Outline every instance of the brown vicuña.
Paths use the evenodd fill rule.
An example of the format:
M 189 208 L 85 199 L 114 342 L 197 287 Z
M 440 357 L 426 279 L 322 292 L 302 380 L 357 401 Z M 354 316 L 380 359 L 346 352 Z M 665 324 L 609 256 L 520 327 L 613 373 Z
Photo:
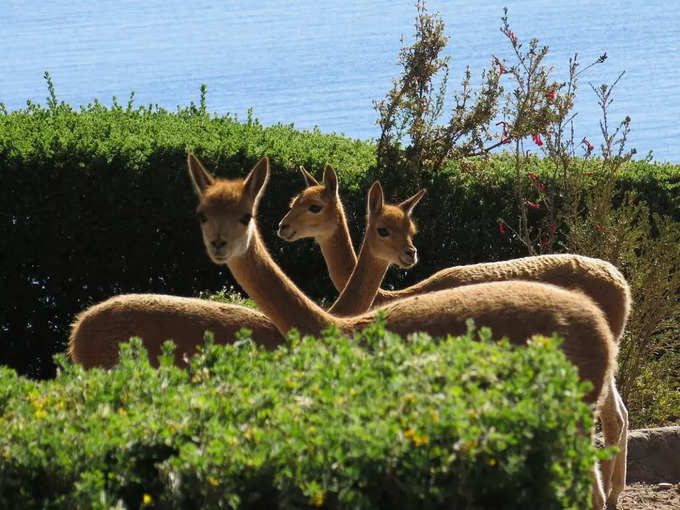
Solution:
M 389 263 L 400 263 L 395 257 L 391 260 L 374 248 L 378 224 L 368 224 L 365 238 L 357 260 L 352 244 L 343 207 L 339 196 L 337 175 L 332 167 L 326 166 L 321 184 L 301 166 L 301 172 L 308 187 L 291 200 L 290 210 L 279 223 L 279 237 L 289 241 L 312 237 L 320 246 L 335 287 L 342 290 L 353 275 L 351 299 L 346 294 L 342 314 L 351 315 L 365 312 L 375 296 L 374 305 L 379 306 L 397 299 L 447 288 L 492 281 L 523 280 L 539 281 L 582 292 L 594 300 L 604 312 L 614 339 L 618 341 L 626 324 L 630 306 L 630 290 L 625 278 L 613 265 L 605 261 L 577 255 L 550 255 L 517 259 L 509 261 L 452 267 L 438 272 L 426 279 L 405 289 L 390 292 L 379 287 Z M 625 487 L 627 448 L 628 413 L 611 377 L 606 397 L 601 403 L 600 413 L 606 446 L 615 445 L 620 449 L 614 460 L 603 461 L 603 479 L 610 506 L 614 504 Z
M 584 294 L 547 284 L 527 281 L 504 281 L 483 283 L 432 292 L 395 301 L 382 307 L 389 329 L 403 335 L 415 332 L 426 332 L 434 336 L 458 335 L 465 333 L 467 319 L 472 318 L 476 324 L 490 327 L 496 336 L 507 336 L 512 343 L 521 344 L 535 334 L 551 335 L 555 332 L 565 339 L 561 347 L 567 358 L 575 364 L 582 379 L 590 381 L 594 388 L 585 396 L 586 402 L 597 403 L 604 393 L 605 386 L 610 380 L 615 363 L 616 347 L 603 312 Z M 227 265 L 240 285 L 279 329 L 284 334 L 294 327 L 304 334 L 318 335 L 332 322 L 342 331 L 349 332 L 365 327 L 374 320 L 374 313 L 366 313 L 353 317 L 337 317 L 321 309 L 294 285 L 271 258 L 263 243 L 254 218 L 262 192 L 268 179 L 269 162 L 266 157 L 259 161 L 245 179 L 230 180 L 213 178 L 193 154 L 189 154 L 188 163 L 191 180 L 199 199 L 197 212 L 202 219 L 202 234 L 207 253 L 215 263 Z M 604 508 L 605 497 L 596 469 L 592 508 Z
M 119 344 L 135 336 L 140 337 L 148 353 L 150 362 L 156 367 L 163 343 L 170 338 L 176 344 L 175 358 L 176 364 L 182 364 L 185 358 L 194 354 L 197 346 L 202 345 L 205 331 L 212 331 L 216 343 L 229 343 L 234 341 L 237 332 L 243 328 L 250 329 L 257 344 L 272 348 L 284 343 L 284 338 L 268 318 L 260 312 L 241 306 L 199 299 L 153 294 L 129 294 L 116 296 L 90 307 L 78 315 L 72 325 L 67 354 L 76 362 L 82 364 L 84 368 L 111 368 L 118 362 Z

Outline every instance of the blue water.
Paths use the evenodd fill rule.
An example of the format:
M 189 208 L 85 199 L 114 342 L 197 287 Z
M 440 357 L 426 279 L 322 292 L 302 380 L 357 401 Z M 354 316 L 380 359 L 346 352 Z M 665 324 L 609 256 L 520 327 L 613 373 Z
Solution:
M 285 122 L 307 130 L 317 125 L 323 132 L 342 132 L 351 137 L 366 138 L 378 136 L 372 101 L 384 97 L 399 69 L 396 64 L 402 34 L 411 41 L 415 11 L 413 0 L 316 0 L 243 2 L 204 0 L 86 0 L 0 0 L 0 100 L 10 109 L 24 108 L 27 98 L 44 103 L 47 92 L 42 75 L 47 69 L 52 75 L 59 98 L 75 105 L 86 104 L 96 97 L 108 105 L 115 94 L 123 104 L 134 89 L 137 104 L 157 104 L 171 109 L 199 99 L 200 84 L 208 84 L 208 109 L 212 112 L 238 114 L 242 119 L 250 106 L 263 125 Z M 585 74 L 576 107 L 579 114 L 575 121 L 577 139 L 585 136 L 599 146 L 599 107 L 589 85 L 613 81 L 623 69 L 627 72 L 617 88 L 610 111 L 610 123 L 629 115 L 632 119 L 631 147 L 636 147 L 640 156 L 652 150 L 657 161 L 680 162 L 680 84 L 680 2 L 654 0 L 617 2 L 604 0 L 542 1 L 458 1 L 430 0 L 430 9 L 440 11 L 452 38 L 447 52 L 452 55 L 451 87 L 459 81 L 467 63 L 476 77 L 493 55 L 510 56 L 510 47 L 499 31 L 503 5 L 508 7 L 514 32 L 522 41 L 535 37 L 552 48 L 549 58 L 556 79 L 566 79 L 568 57 L 576 51 L 584 64 L 607 52 L 608 61 Z

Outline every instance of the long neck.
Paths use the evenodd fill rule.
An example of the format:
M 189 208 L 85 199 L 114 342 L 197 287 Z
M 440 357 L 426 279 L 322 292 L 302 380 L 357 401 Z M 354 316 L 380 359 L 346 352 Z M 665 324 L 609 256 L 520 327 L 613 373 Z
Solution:
M 285 335 L 291 328 L 295 327 L 303 334 L 319 335 L 331 322 L 335 322 L 342 330 L 344 323 L 335 319 L 314 303 L 299 290 L 272 259 L 267 250 L 256 227 L 248 249 L 242 256 L 231 258 L 228 265 L 237 282 L 256 303 L 261 310 L 276 326 L 279 331 Z
M 327 270 L 336 289 L 340 292 L 343 290 L 353 271 L 357 261 L 357 257 L 352 244 L 345 214 L 342 205 L 338 198 L 337 203 L 337 225 L 332 235 L 325 238 L 321 238 L 317 239 L 327 266 Z
M 373 256 L 364 241 L 360 250 L 359 257 L 349 280 L 338 298 L 328 312 L 337 316 L 348 316 L 362 313 L 369 309 L 381 284 L 389 265 L 386 261 Z

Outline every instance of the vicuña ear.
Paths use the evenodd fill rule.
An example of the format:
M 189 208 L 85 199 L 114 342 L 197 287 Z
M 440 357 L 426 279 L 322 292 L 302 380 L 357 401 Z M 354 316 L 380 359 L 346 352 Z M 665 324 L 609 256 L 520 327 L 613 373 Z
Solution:
M 267 182 L 269 171 L 269 160 L 267 156 L 261 158 L 253 168 L 245 179 L 244 183 L 245 189 L 252 199 L 253 203 L 257 203 L 259 199 L 259 196 Z
M 382 210 L 384 203 L 384 196 L 382 188 L 379 181 L 375 181 L 371 187 L 368 194 L 368 211 L 369 215 L 378 213 Z
M 338 184 L 337 175 L 334 169 L 329 165 L 327 165 L 324 171 L 323 180 L 325 188 L 327 193 L 331 199 L 337 197 L 338 191 Z
M 199 160 L 193 153 L 189 153 L 187 159 L 188 168 L 189 174 L 194 190 L 199 197 L 201 197 L 206 189 L 214 182 L 214 178 L 204 167 Z
M 411 216 L 412 212 L 415 207 L 425 194 L 426 190 L 422 189 L 414 195 L 400 203 L 399 206 L 408 216 Z
M 305 180 L 306 186 L 308 187 L 317 186 L 321 184 L 302 166 L 300 166 L 300 170 Z

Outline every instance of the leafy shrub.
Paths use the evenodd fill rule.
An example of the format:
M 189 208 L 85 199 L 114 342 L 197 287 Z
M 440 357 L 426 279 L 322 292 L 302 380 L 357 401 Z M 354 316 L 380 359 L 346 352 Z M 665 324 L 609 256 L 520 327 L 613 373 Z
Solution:
M 592 426 L 589 408 L 580 400 L 589 386 L 578 381 L 576 369 L 566 361 L 555 339 L 537 338 L 526 347 L 511 347 L 506 341 L 492 342 L 488 329 L 441 341 L 417 334 L 407 342 L 385 331 L 381 321 L 350 339 L 329 328 L 321 340 L 290 334 L 288 345 L 270 353 L 258 348 L 244 335 L 235 346 L 216 346 L 209 341 L 185 371 L 174 367 L 170 343 L 165 346 L 159 369 L 152 369 L 138 339 L 121 346 L 121 362 L 112 371 L 84 370 L 61 359 L 57 378 L 40 382 L 18 376 L 10 369 L 0 367 L 0 505 L 4 508 L 308 508 L 498 508 L 584 508 L 592 489 L 588 471 L 596 455 L 588 437 L 579 432 Z

